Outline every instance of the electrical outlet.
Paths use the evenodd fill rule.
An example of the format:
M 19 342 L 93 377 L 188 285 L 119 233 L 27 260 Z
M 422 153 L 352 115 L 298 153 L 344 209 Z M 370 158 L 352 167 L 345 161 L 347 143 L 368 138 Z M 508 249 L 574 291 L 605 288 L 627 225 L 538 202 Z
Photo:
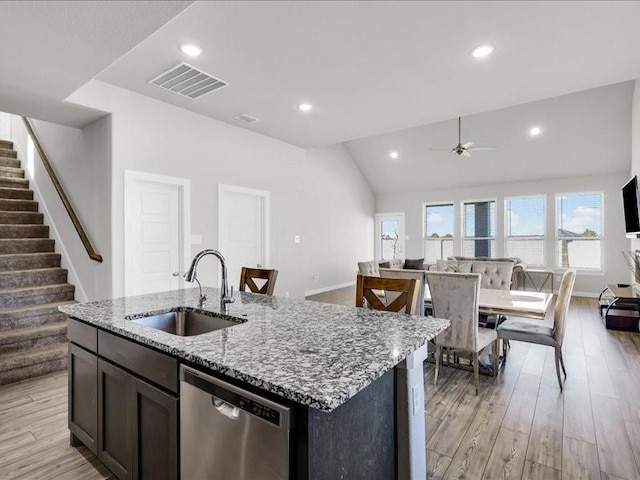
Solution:
M 300 235 L 295 235 L 294 238 L 294 243 L 299 243 L 301 242 L 301 238 Z
M 413 388 L 412 386 L 412 415 L 415 416 L 419 410 L 420 396 L 419 390 L 414 386 Z

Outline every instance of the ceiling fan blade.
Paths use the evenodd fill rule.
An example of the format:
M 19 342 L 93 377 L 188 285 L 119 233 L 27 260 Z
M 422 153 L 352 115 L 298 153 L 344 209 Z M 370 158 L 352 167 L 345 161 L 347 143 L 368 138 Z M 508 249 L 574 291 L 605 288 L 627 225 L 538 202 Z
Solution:
M 466 150 L 465 150 L 460 154 L 463 156 L 467 157 L 471 157 L 471 154 Z
M 478 146 L 474 147 L 469 147 L 469 150 L 477 151 L 490 150 L 495 150 L 498 148 L 495 146 Z
M 468 143 L 462 144 L 463 149 L 464 148 L 468 148 L 471 147 L 474 143 L 475 142 L 466 142 Z
M 451 149 L 449 148 L 429 148 L 429 150 L 434 151 L 451 151 Z

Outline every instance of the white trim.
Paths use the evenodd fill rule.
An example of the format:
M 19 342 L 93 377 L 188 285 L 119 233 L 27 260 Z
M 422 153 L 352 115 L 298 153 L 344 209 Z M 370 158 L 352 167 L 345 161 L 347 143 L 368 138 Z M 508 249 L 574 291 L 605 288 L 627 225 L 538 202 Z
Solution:
M 591 292 L 572 291 L 572 297 L 581 297 L 594 298 L 598 298 L 600 293 L 601 292 L 595 292 L 597 293 Z
M 263 228 L 263 253 L 264 263 L 262 268 L 270 268 L 270 192 L 265 190 L 261 190 L 224 184 L 218 184 L 218 206 L 217 225 L 218 237 L 217 248 L 221 249 L 222 237 L 221 233 L 222 229 L 222 217 L 224 193 L 230 192 L 261 197 L 263 201 L 263 219 L 264 223 Z M 220 287 L 221 277 L 218 275 L 218 287 Z
M 191 200 L 190 187 L 190 180 L 185 178 L 153 174 L 149 173 L 130 170 L 124 170 L 124 226 L 123 233 L 124 255 L 123 283 L 125 296 L 130 294 L 131 284 L 131 280 L 130 276 L 126 274 L 126 266 L 133 263 L 131 247 L 131 243 L 126 241 L 127 232 L 131 230 L 131 223 L 133 220 L 131 213 L 131 209 L 126 207 L 133 201 L 132 195 L 133 193 L 133 183 L 136 181 L 141 181 L 171 185 L 176 185 L 179 189 L 179 201 L 181 209 L 180 228 L 182 232 L 179 256 L 182 260 L 179 270 L 181 273 L 185 271 L 190 262 L 191 233 L 190 214 L 190 204 Z M 184 288 L 184 282 L 180 275 L 180 287 Z
M 303 292 L 305 297 L 319 294 L 347 287 L 353 286 L 357 283 L 354 281 L 344 283 L 330 286 L 312 290 L 307 291 Z

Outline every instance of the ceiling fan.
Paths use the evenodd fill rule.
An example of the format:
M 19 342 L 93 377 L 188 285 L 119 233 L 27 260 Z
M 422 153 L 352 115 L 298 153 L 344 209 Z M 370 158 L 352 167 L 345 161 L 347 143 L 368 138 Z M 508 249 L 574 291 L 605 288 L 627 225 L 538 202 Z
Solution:
M 429 150 L 438 151 L 450 151 L 460 156 L 471 157 L 470 151 L 494 150 L 498 147 L 492 146 L 473 146 L 474 142 L 468 142 L 464 144 L 461 143 L 461 117 L 458 117 L 458 143 L 453 149 L 445 148 L 432 148 Z

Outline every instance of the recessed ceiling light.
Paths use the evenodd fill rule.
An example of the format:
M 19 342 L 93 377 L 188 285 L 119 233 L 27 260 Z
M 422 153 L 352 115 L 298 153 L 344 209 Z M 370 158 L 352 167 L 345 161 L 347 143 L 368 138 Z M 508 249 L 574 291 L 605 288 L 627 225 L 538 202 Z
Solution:
M 495 48 L 493 45 L 489 44 L 484 44 L 486 45 L 481 45 L 477 47 L 472 50 L 471 55 L 476 58 L 480 58 L 485 57 L 489 55 L 494 52 Z
M 539 127 L 534 127 L 530 129 L 530 135 L 532 136 L 536 136 L 540 134 L 541 132 L 541 128 Z
M 298 105 L 298 109 L 302 111 L 303 112 L 308 112 L 313 109 L 313 105 L 308 103 L 303 103 Z
M 393 150 L 390 154 L 390 157 L 393 159 L 397 159 L 399 155 L 398 156 L 398 152 L 394 151 Z
M 202 54 L 203 53 L 203 49 L 199 46 L 194 44 L 186 43 L 179 46 L 181 52 L 191 57 L 196 57 Z

